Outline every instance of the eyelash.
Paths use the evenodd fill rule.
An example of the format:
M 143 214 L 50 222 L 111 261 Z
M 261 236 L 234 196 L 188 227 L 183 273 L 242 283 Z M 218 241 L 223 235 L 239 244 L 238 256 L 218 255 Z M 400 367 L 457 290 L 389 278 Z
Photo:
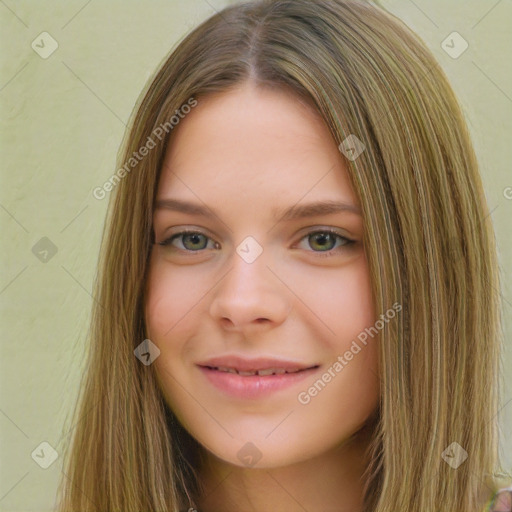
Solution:
M 327 228 L 311 231 L 303 236 L 299 241 L 299 242 L 314 234 L 323 234 L 327 233 L 333 235 L 344 242 L 341 246 L 336 247 L 327 251 L 307 251 L 315 253 L 319 257 L 333 257 L 335 252 L 351 247 L 355 242 L 355 241 L 344 236 L 335 230 Z M 200 231 L 192 230 L 186 230 L 179 232 L 172 235 L 168 238 L 157 244 L 161 246 L 169 247 L 174 239 L 191 234 L 197 234 L 205 236 L 208 240 L 212 240 L 210 237 Z M 185 249 L 173 248 L 181 252 L 194 253 L 200 253 L 205 251 L 207 249 L 202 249 L 195 251 Z M 219 245 L 216 241 L 215 244 Z

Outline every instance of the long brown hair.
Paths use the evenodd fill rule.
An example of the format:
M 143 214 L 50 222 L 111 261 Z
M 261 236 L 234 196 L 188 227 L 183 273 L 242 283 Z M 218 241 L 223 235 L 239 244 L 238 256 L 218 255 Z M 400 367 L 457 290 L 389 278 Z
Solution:
M 365 512 L 429 511 L 480 511 L 495 488 L 492 473 L 499 469 L 497 428 L 499 359 L 501 340 L 499 282 L 495 241 L 476 160 L 460 107 L 441 69 L 423 43 L 404 24 L 380 8 L 363 1 L 263 0 L 232 6 L 212 16 L 183 39 L 151 79 L 134 112 L 118 158 L 118 170 L 112 188 L 97 277 L 89 342 L 89 356 L 60 490 L 59 511 L 174 511 L 188 507 L 188 496 L 200 491 L 195 475 L 197 447 L 167 408 L 151 366 L 144 366 L 134 355 L 134 349 L 145 339 L 144 294 L 152 236 L 153 204 L 165 150 L 174 125 L 169 119 L 203 97 L 252 79 L 258 86 L 284 88 L 315 107 L 338 145 L 353 133 L 367 148 L 356 160 L 346 161 L 351 181 L 360 201 L 365 222 L 365 244 L 377 313 L 385 312 L 395 301 L 403 305 L 402 315 L 380 333 L 381 396 L 364 497 Z M 449 449 L 468 454 L 466 460 L 456 469 L 446 461 Z M 144 146 L 149 149 L 143 158 L 130 161 Z

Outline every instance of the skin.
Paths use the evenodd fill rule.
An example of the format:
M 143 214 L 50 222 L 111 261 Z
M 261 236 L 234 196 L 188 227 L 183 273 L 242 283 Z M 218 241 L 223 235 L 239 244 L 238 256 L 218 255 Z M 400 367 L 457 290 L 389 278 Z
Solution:
M 160 355 L 153 364 L 165 399 L 186 429 L 204 447 L 205 463 L 199 470 L 207 492 L 197 506 L 203 512 L 260 511 L 360 511 L 367 446 L 371 437 L 366 422 L 377 407 L 379 396 L 377 338 L 373 338 L 308 404 L 299 403 L 297 395 L 310 387 L 347 350 L 362 331 L 376 322 L 369 273 L 363 244 L 364 224 L 359 212 L 344 211 L 288 221 L 273 219 L 272 210 L 323 200 L 333 200 L 360 207 L 349 180 L 345 161 L 325 124 L 311 107 L 284 90 L 264 89 L 248 82 L 228 91 L 198 99 L 199 103 L 173 131 L 158 187 L 157 200 L 172 198 L 207 206 L 213 213 L 206 217 L 156 207 L 153 220 L 156 243 L 152 249 L 146 295 L 145 313 L 149 339 L 159 347 Z M 308 379 L 262 399 L 241 399 L 228 396 L 211 384 L 196 363 L 224 354 L 236 354 L 249 358 L 272 357 L 320 366 Z M 264 250 L 253 263 L 247 263 L 235 250 L 247 236 L 252 236 Z M 262 457 L 251 467 L 236 457 L 240 449 L 250 441 Z M 178 237 L 167 247 L 158 244 L 186 228 L 202 231 L 207 238 Z M 316 241 L 307 235 L 329 227 L 355 243 L 345 246 L 345 238 L 329 237 Z

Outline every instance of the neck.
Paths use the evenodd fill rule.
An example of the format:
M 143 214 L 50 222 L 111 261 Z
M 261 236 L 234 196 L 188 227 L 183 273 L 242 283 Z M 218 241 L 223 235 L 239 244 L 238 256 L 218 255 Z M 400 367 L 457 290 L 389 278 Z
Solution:
M 220 459 L 208 452 L 204 456 L 204 463 L 199 473 L 204 491 L 197 504 L 199 512 L 238 512 L 242 510 L 251 510 L 251 512 L 304 512 L 304 510 L 335 510 L 339 512 L 362 512 L 363 502 L 364 473 L 368 464 L 367 451 L 370 440 L 369 428 L 364 428 L 346 442 L 314 458 L 299 462 L 283 467 L 258 469 L 235 466 Z

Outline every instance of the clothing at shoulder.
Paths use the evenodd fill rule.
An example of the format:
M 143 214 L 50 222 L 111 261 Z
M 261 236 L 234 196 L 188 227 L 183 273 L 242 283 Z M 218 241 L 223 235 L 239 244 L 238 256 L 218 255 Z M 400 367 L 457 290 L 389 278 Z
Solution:
M 512 512 L 512 486 L 500 489 L 496 492 L 488 512 Z

